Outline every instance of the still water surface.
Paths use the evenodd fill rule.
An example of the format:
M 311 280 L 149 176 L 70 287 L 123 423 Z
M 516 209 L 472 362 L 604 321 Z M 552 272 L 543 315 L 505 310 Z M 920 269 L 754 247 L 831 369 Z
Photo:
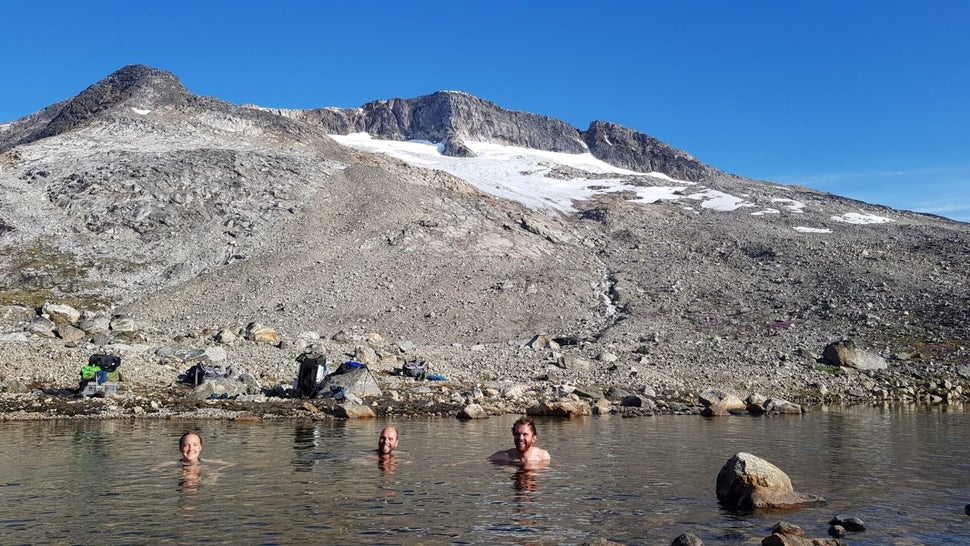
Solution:
M 0 544 L 574 544 L 604 538 L 624 543 L 666 545 L 683 532 L 694 532 L 708 545 L 758 544 L 781 519 L 801 526 L 808 536 L 826 537 L 828 519 L 837 514 L 862 518 L 870 529 L 846 538 L 851 545 L 970 544 L 970 518 L 963 511 L 970 498 L 970 410 L 895 408 L 819 409 L 805 416 L 704 418 L 672 415 L 630 419 L 607 417 L 539 421 L 539 443 L 553 455 L 552 467 L 529 473 L 483 460 L 495 450 L 511 447 L 511 416 L 468 422 L 446 419 L 397 421 L 402 439 L 395 465 L 381 465 L 373 451 L 383 422 L 277 422 L 171 421 L 9 422 L 0 424 Z M 782 514 L 735 514 L 719 508 L 714 493 L 716 475 L 726 460 L 739 450 L 759 455 L 786 471 L 798 491 L 823 495 L 829 504 Z M 227 467 L 204 466 L 200 477 L 184 476 L 176 465 L 178 436 L 188 428 L 202 431 L 206 457 L 235 463 Z

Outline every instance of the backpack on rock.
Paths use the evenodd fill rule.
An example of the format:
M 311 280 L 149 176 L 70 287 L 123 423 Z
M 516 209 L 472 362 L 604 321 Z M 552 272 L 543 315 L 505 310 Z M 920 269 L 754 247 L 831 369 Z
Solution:
M 320 389 L 320 385 L 326 375 L 328 370 L 325 356 L 315 352 L 305 352 L 297 357 L 298 366 L 297 377 L 294 383 L 294 390 L 297 396 L 304 398 L 312 398 L 316 396 Z

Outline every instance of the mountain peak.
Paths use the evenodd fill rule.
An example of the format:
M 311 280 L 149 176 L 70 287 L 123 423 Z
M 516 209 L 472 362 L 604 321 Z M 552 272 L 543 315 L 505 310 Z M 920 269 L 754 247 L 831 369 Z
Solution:
M 640 172 L 659 172 L 678 179 L 697 181 L 705 180 L 717 175 L 720 171 L 701 162 L 690 155 L 655 138 L 611 122 L 601 121 L 594 121 L 582 135 L 592 155 L 612 165 Z
M 22 143 L 31 142 L 66 132 L 81 126 L 99 114 L 121 104 L 134 100 L 139 102 L 138 106 L 144 108 L 150 104 L 152 108 L 162 104 L 181 104 L 190 100 L 191 96 L 174 74 L 144 65 L 128 65 L 114 72 L 86 89 L 76 96 L 60 104 L 59 111 L 51 117 L 47 123 L 35 129 Z

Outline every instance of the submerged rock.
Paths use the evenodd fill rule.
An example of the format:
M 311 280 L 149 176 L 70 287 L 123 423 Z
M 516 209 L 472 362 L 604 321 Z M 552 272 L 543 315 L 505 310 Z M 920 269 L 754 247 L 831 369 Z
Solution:
M 675 538 L 671 543 L 671 546 L 703 546 L 703 541 L 696 535 L 692 533 L 684 533 Z

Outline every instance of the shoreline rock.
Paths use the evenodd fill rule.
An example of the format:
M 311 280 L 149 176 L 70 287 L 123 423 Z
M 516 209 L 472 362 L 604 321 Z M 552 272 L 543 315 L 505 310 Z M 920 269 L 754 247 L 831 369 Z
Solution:
M 643 343 L 577 343 L 563 347 L 558 343 L 535 343 L 541 336 L 501 343 L 422 345 L 403 339 L 386 340 L 376 332 L 354 333 L 338 328 L 333 336 L 302 330 L 293 336 L 278 328 L 268 329 L 257 321 L 174 334 L 153 331 L 150 324 L 135 317 L 79 312 L 65 305 L 50 305 L 33 312 L 20 306 L 0 307 L 5 333 L 0 334 L 0 351 L 6 358 L 0 381 L 0 415 L 4 419 L 38 419 L 86 416 L 94 418 L 169 416 L 219 406 L 225 416 L 241 410 L 271 418 L 319 418 L 336 412 L 309 413 L 293 395 L 292 385 L 298 366 L 296 358 L 306 350 L 322 353 L 334 367 L 347 360 L 363 361 L 368 366 L 367 388 L 355 393 L 374 406 L 375 416 L 419 415 L 456 417 L 474 403 L 478 417 L 511 413 L 545 415 L 617 414 L 626 417 L 663 414 L 720 415 L 800 414 L 815 406 L 878 403 L 960 404 L 968 401 L 970 367 L 898 361 L 883 370 L 860 371 L 846 367 L 834 375 L 812 364 L 786 366 L 784 382 L 758 364 L 719 367 L 709 363 L 699 375 L 697 361 L 690 359 L 638 366 L 636 375 L 628 371 L 642 360 Z M 106 402 L 77 398 L 79 370 L 93 352 L 121 356 L 123 381 L 117 394 Z M 179 383 L 179 377 L 196 362 L 209 362 L 234 371 L 242 383 L 196 392 Z M 78 340 L 60 339 L 48 311 L 64 317 L 92 330 Z M 400 375 L 404 362 L 417 358 L 429 362 L 429 376 L 441 381 L 423 381 Z M 563 366 L 563 362 L 585 362 L 584 366 Z

